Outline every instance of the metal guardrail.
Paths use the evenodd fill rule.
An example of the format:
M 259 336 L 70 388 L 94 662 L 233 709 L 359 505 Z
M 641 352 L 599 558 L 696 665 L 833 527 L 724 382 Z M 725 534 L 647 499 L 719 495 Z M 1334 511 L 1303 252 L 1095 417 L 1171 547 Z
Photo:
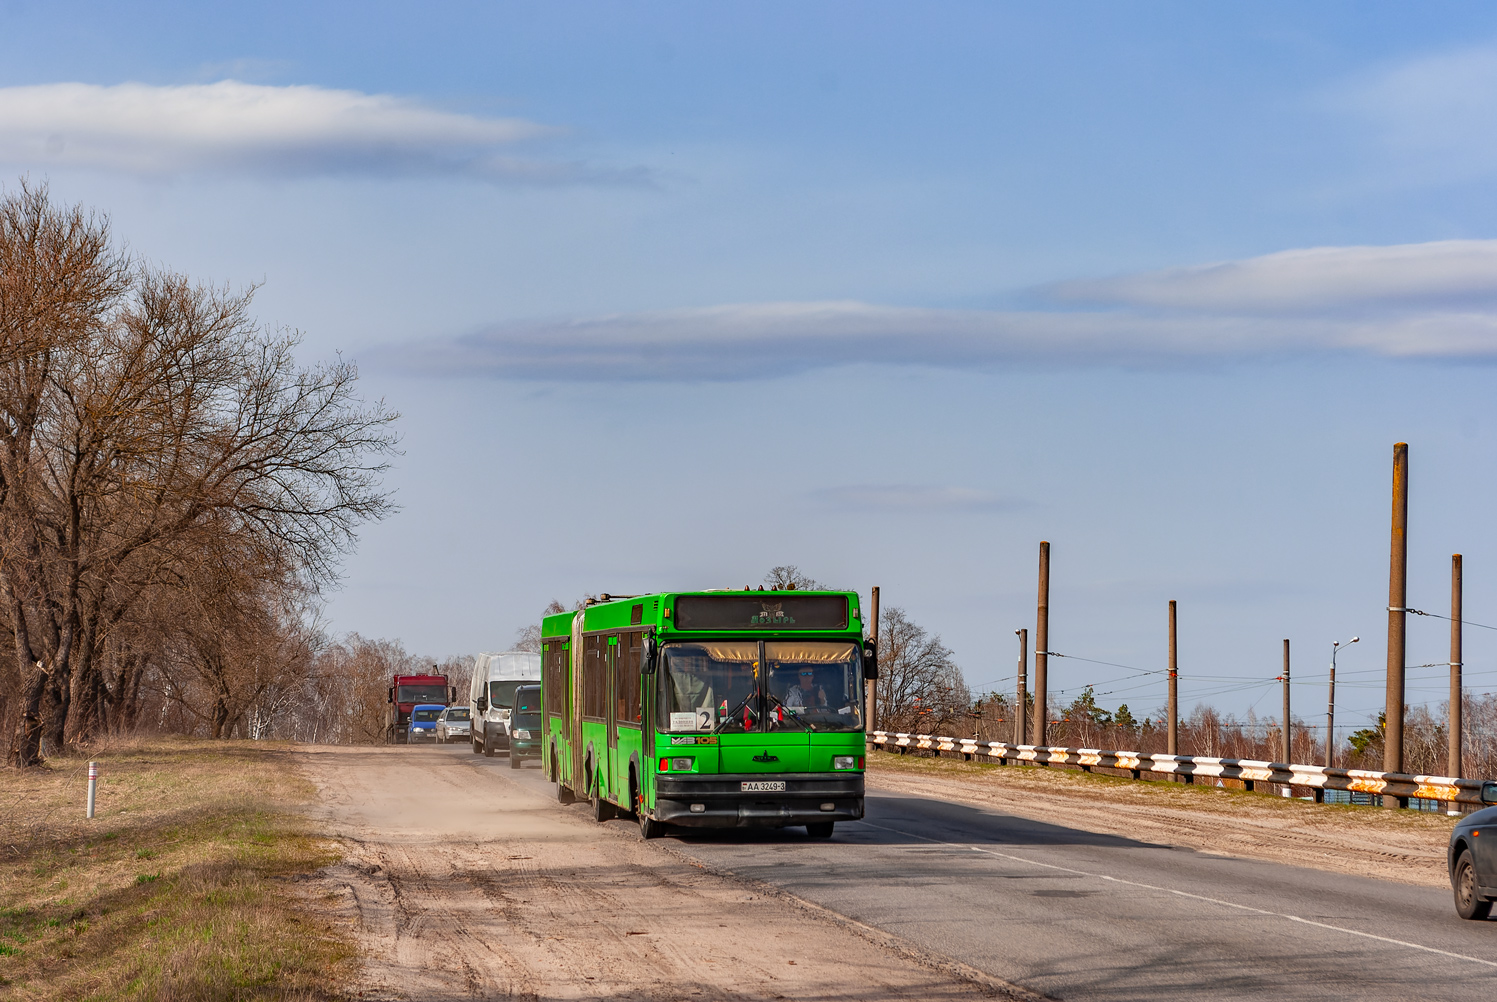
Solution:
M 1481 807 L 1482 780 L 1343 769 L 1249 760 L 1027 745 L 918 734 L 876 731 L 867 735 L 870 743 L 885 750 L 906 749 L 979 755 L 1007 762 L 1073 766 L 1085 769 L 1096 767 L 1130 771 L 1137 780 L 1143 772 L 1181 776 L 1191 783 L 1198 777 L 1242 780 L 1251 789 L 1255 781 L 1307 787 L 1317 791 L 1334 790 L 1443 801 Z

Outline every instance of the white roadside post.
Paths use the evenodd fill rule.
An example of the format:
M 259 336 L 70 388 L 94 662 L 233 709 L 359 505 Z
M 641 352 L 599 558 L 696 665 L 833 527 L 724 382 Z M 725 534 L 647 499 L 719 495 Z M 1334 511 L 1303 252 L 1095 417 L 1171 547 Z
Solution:
M 98 772 L 97 762 L 91 761 L 88 766 L 87 809 L 87 818 L 91 819 L 95 818 L 96 791 Z

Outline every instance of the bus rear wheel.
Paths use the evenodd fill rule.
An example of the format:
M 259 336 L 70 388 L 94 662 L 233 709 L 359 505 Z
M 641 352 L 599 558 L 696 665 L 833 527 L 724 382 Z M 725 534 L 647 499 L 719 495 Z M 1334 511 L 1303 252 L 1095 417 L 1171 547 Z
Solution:
M 591 798 L 592 814 L 595 822 L 604 822 L 616 817 L 616 812 L 614 805 L 603 797 L 600 791 L 595 791 Z
M 813 838 L 823 839 L 832 837 L 834 830 L 834 822 L 819 822 L 806 824 L 806 828 L 809 836 Z

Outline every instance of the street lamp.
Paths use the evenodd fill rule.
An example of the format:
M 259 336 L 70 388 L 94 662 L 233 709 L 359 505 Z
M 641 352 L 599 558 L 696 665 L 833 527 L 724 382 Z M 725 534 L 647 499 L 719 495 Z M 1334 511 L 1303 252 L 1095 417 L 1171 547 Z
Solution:
M 1347 641 L 1334 643 L 1330 668 L 1327 722 L 1326 754 L 1325 759 L 1327 769 L 1334 767 L 1334 706 L 1335 684 L 1336 658 L 1340 648 L 1359 642 L 1360 637 L 1354 637 Z

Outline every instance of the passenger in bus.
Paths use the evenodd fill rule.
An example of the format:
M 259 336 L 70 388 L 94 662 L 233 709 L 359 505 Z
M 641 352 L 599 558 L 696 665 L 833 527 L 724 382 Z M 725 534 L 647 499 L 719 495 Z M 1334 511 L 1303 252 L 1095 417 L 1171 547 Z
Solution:
M 824 689 L 816 683 L 815 672 L 807 666 L 799 670 L 796 683 L 789 688 L 782 702 L 788 708 L 823 707 L 827 706 L 827 698 Z
M 708 675 L 699 665 L 688 659 L 681 659 L 680 663 L 674 664 L 671 676 L 675 690 L 674 710 L 689 711 L 712 707 L 714 702 L 714 688 Z

